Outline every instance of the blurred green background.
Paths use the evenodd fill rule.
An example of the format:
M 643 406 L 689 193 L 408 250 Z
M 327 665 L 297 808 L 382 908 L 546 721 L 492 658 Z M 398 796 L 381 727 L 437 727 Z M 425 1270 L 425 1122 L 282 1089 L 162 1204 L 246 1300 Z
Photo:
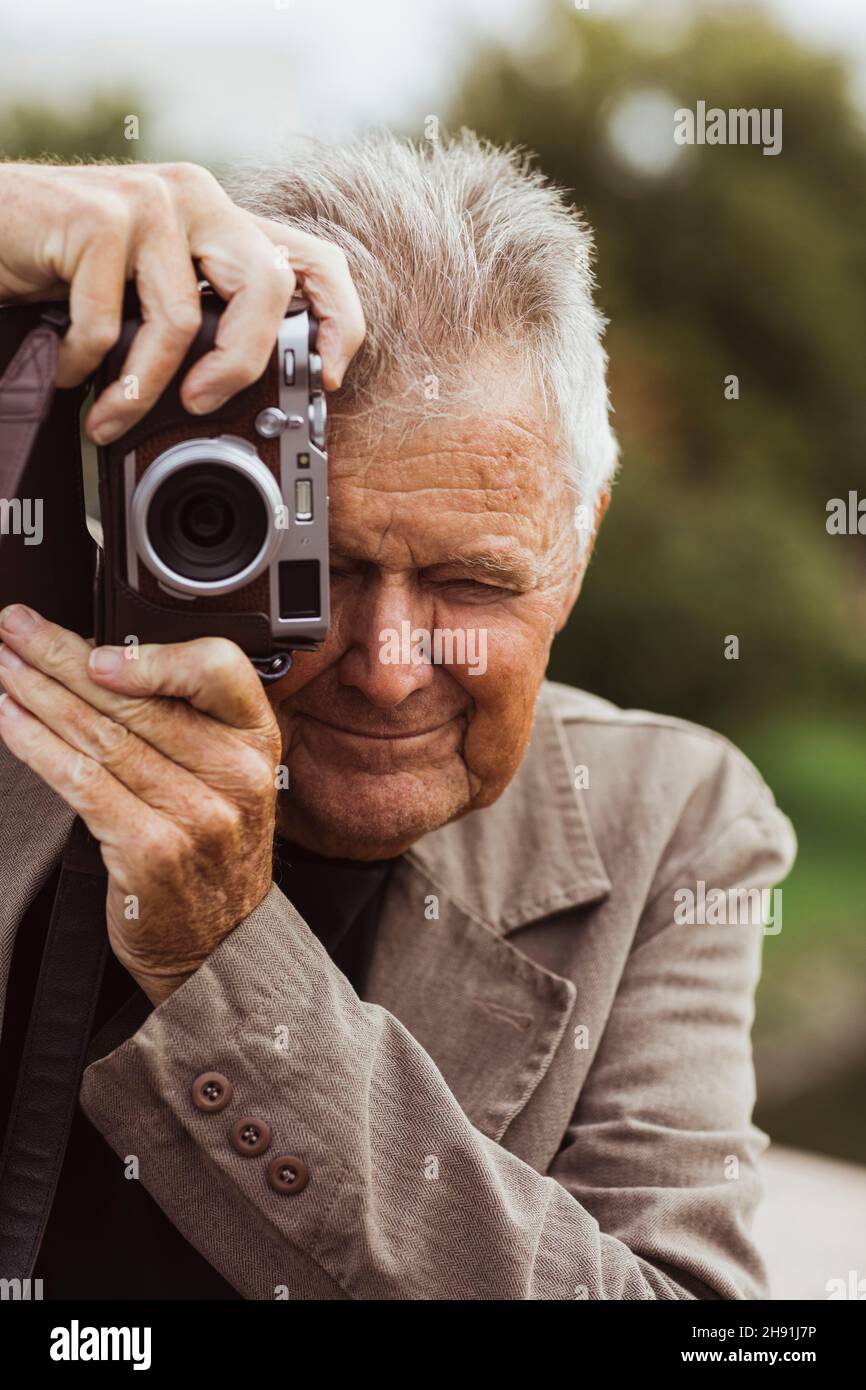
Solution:
M 856 489 L 866 497 L 866 236 L 866 135 L 845 62 L 806 49 L 755 10 L 725 16 L 696 8 L 694 24 L 662 53 L 643 45 L 632 24 L 574 17 L 552 4 L 529 61 L 503 50 L 479 53 L 456 99 L 453 117 L 495 140 L 526 144 L 549 175 L 570 188 L 596 234 L 600 302 L 609 319 L 610 384 L 624 465 L 575 617 L 554 651 L 551 675 L 626 705 L 662 710 L 721 729 L 754 759 L 797 829 L 800 856 L 783 890 L 784 930 L 766 938 L 755 1034 L 759 1078 L 757 1119 L 779 1142 L 866 1161 L 866 537 L 828 535 L 826 502 Z M 687 147 L 675 154 L 672 111 L 708 106 L 783 109 L 783 151 L 772 158 L 753 146 Z M 739 660 L 724 659 L 724 637 L 739 636 Z M 725 399 L 728 375 L 739 377 L 739 400 Z
M 866 132 L 845 59 L 814 51 L 757 10 L 743 6 L 724 14 L 696 2 L 690 25 L 677 27 L 663 43 L 626 17 L 605 18 L 552 2 L 538 7 L 531 46 L 479 40 L 465 48 L 460 79 L 440 114 L 446 128 L 468 125 L 496 142 L 515 142 L 536 152 L 540 167 L 570 190 L 596 232 L 599 301 L 609 319 L 610 384 L 624 465 L 574 620 L 555 648 L 550 674 L 626 705 L 660 710 L 710 725 L 731 736 L 756 762 L 799 832 L 800 858 L 784 888 L 782 933 L 766 937 L 755 1033 L 759 1086 L 757 1121 L 781 1142 L 866 1163 L 866 537 L 827 535 L 827 502 L 854 489 L 865 497 L 866 247 L 863 234 Z M 0 111 L 4 157 L 130 157 L 122 116 L 148 109 L 125 88 L 60 114 L 30 102 Z M 783 109 L 783 151 L 769 158 L 755 146 L 679 147 L 673 141 L 673 111 L 702 100 L 709 106 Z M 133 150 L 137 158 L 208 157 L 193 150 L 154 152 L 145 135 Z M 739 659 L 724 659 L 727 636 L 739 637 Z M 725 378 L 738 377 L 739 399 L 725 399 Z M 420 139 L 426 112 L 404 131 Z

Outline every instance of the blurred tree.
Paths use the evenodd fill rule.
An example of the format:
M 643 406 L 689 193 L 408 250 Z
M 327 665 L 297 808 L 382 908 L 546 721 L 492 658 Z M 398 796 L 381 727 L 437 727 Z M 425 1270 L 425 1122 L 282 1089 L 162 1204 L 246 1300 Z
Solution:
M 650 43 L 634 15 L 612 22 L 551 2 L 529 49 L 490 48 L 473 59 L 454 102 L 449 124 L 533 149 L 543 170 L 571 191 L 596 232 L 600 302 L 611 320 L 607 343 L 623 470 L 576 616 L 554 650 L 552 675 L 596 690 L 621 703 L 656 707 L 731 729 L 754 716 L 833 702 L 861 709 L 866 687 L 866 546 L 862 537 L 829 537 L 825 528 L 827 499 L 866 485 L 863 462 L 866 289 L 866 246 L 862 232 L 866 141 L 843 61 L 803 47 L 757 11 L 699 11 L 691 27 L 666 44 Z M 677 146 L 673 138 L 675 109 L 708 106 L 783 109 L 783 149 L 774 157 L 755 146 Z M 724 637 L 740 636 L 740 660 L 724 660 Z M 725 399 L 725 377 L 739 379 L 739 399 Z
M 17 104 L 0 109 L 0 158 L 27 160 L 54 158 L 61 162 L 90 161 L 99 159 L 144 160 L 150 158 L 144 139 L 127 139 L 128 117 L 134 115 L 145 129 L 147 123 L 142 120 L 145 105 L 127 91 L 117 95 L 107 92 L 99 93 L 78 108 L 62 109 L 37 103 Z

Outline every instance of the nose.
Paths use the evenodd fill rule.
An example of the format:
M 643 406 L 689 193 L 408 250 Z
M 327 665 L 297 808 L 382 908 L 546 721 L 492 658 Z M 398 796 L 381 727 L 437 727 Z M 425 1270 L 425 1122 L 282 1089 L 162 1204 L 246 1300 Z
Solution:
M 385 709 L 397 707 L 412 694 L 429 686 L 435 677 L 429 660 L 412 658 L 418 655 L 418 644 L 411 641 L 411 634 L 430 620 L 430 614 L 422 598 L 404 576 L 382 574 L 366 582 L 350 603 L 342 605 L 340 616 L 340 635 L 346 647 L 338 667 L 341 684 L 355 687 L 377 708 Z

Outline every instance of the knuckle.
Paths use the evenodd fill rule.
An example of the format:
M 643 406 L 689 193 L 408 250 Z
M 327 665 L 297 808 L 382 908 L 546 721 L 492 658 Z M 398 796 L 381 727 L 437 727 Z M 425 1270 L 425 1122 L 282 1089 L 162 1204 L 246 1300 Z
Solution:
M 211 836 L 215 838 L 218 843 L 235 842 L 240 836 L 243 824 L 243 817 L 239 807 L 233 802 L 223 801 L 215 805 L 208 817 L 208 826 Z
M 173 235 L 175 222 L 174 205 L 169 184 L 152 169 L 131 170 L 127 179 L 122 186 L 129 204 L 133 209 L 137 225 L 151 233 L 155 232 L 160 235 Z
M 57 627 L 47 638 L 42 653 L 42 660 L 44 664 L 52 673 L 61 672 L 69 667 L 72 659 L 67 634 L 64 629 Z
M 241 670 L 245 658 L 239 647 L 227 637 L 207 637 L 200 639 L 197 643 L 208 671 L 215 676 L 225 677 Z
M 189 858 L 189 848 L 184 836 L 177 830 L 167 831 L 162 825 L 143 830 L 141 835 L 136 837 L 137 854 L 154 874 L 160 877 L 171 877 L 183 869 Z
M 158 720 L 162 701 L 159 696 L 116 695 L 112 702 L 113 716 L 116 721 L 133 729 L 140 728 L 146 730 Z
M 195 815 L 188 818 L 187 825 L 193 844 L 195 854 L 199 862 L 210 864 L 217 860 L 221 863 L 227 863 L 239 854 L 242 843 L 243 819 L 239 807 L 230 801 L 215 796 L 208 799 L 206 807 L 196 807 Z
M 171 304 L 162 316 L 164 326 L 174 335 L 185 340 L 193 339 L 201 326 L 202 314 L 200 303 L 198 298 L 191 298 L 179 300 Z
M 76 752 L 70 760 L 68 771 L 69 782 L 73 788 L 83 791 L 91 790 L 101 775 L 101 769 L 98 763 L 83 753 Z
M 95 722 L 91 730 L 91 740 L 97 755 L 109 759 L 116 759 L 127 752 L 131 741 L 130 731 L 126 726 L 111 719 L 99 717 Z
M 152 199 L 161 197 L 160 191 L 163 186 L 157 176 L 150 169 L 122 166 L 115 171 L 113 184 L 114 190 L 128 200 L 145 200 L 149 209 Z
M 268 801 L 275 796 L 275 777 L 279 754 L 270 763 L 265 755 L 250 749 L 243 755 L 241 775 L 249 794 L 257 801 Z
M 91 320 L 82 325 L 82 337 L 90 348 L 101 356 L 107 354 L 116 343 L 120 334 L 120 319 L 99 317 Z
M 159 166 L 159 177 L 169 184 L 193 191 L 222 191 L 218 182 L 212 173 L 204 167 L 191 161 L 174 161 Z
M 123 184 L 119 184 L 117 191 L 101 191 L 86 197 L 84 210 L 92 230 L 97 234 L 105 234 L 122 238 L 128 235 L 132 222 L 132 214 Z
M 130 191 L 146 199 L 149 209 L 169 208 L 170 202 L 165 183 L 154 170 L 146 168 L 131 171 L 129 185 Z

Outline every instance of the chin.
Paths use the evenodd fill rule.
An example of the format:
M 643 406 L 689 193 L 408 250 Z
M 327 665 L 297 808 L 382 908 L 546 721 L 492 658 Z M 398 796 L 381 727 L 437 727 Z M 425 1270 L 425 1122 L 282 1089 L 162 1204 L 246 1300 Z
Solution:
M 329 856 L 362 859 L 385 858 L 399 855 L 422 836 L 463 814 L 471 805 L 466 767 L 459 760 L 454 767 L 372 774 L 343 768 L 332 773 L 320 768 L 307 775 L 291 773 L 291 791 L 281 795 L 280 812 L 281 833 L 305 847 Z

